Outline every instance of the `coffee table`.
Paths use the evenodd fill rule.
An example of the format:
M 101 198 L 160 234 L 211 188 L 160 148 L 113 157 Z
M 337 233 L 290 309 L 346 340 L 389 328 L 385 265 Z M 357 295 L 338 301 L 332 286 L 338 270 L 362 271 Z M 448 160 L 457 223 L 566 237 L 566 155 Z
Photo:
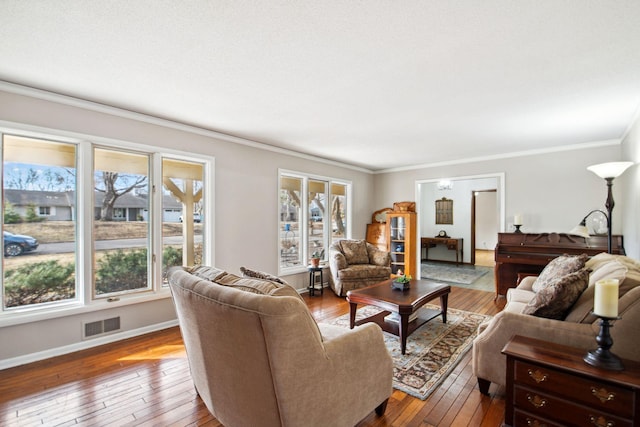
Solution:
M 407 337 L 423 324 L 442 314 L 443 323 L 446 323 L 448 296 L 451 290 L 450 285 L 427 280 L 411 280 L 409 289 L 403 291 L 392 289 L 392 278 L 381 283 L 369 287 L 348 291 L 347 300 L 350 305 L 350 328 L 368 322 L 373 322 L 379 325 L 383 330 L 399 337 L 401 344 L 401 353 L 405 355 Z M 377 306 L 384 311 L 370 317 L 355 321 L 357 304 Z M 409 322 L 410 316 L 427 303 L 439 296 L 442 310 L 425 309 L 420 312 L 420 316 Z M 397 322 L 384 318 L 391 313 L 398 313 L 400 318 Z

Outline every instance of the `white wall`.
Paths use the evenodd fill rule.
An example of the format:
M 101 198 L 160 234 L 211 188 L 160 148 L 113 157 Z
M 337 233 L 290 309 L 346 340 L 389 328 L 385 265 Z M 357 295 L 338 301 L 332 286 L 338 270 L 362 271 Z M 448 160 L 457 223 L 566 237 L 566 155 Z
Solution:
M 622 196 L 616 199 L 616 208 L 623 212 L 622 221 L 623 233 L 625 241 L 625 247 L 627 255 L 637 260 L 640 260 L 640 150 L 640 117 L 639 117 L 626 136 L 623 142 L 623 156 L 622 160 L 635 162 L 636 164 L 630 168 L 620 177 L 614 181 L 614 187 L 620 187 Z
M 13 123 L 50 129 L 53 134 L 59 131 L 85 135 L 88 140 L 95 136 L 206 155 L 215 157 L 215 226 L 215 266 L 237 274 L 241 265 L 277 274 L 278 168 L 282 168 L 346 180 L 353 182 L 352 236 L 363 239 L 372 213 L 373 175 L 367 172 L 285 153 L 269 151 L 212 137 L 210 132 L 194 132 L 185 127 L 178 129 L 162 126 L 160 121 L 147 122 L 113 115 L 84 108 L 84 104 L 68 105 L 19 94 L 0 91 L 0 121 L 5 125 Z M 63 351 L 73 350 L 88 343 L 81 341 L 81 325 L 83 321 L 90 321 L 120 315 L 123 331 L 119 336 L 147 331 L 157 325 L 165 327 L 176 319 L 172 301 L 168 297 L 161 300 L 117 307 L 109 306 L 98 312 L 89 312 L 37 322 L 0 327 L 0 342 L 13 344 L 0 346 L 0 363 L 35 354 L 43 356 L 52 355 L 56 349 Z M 298 288 L 306 288 L 308 276 L 304 273 L 285 278 Z
M 580 222 L 587 213 L 594 209 L 604 209 L 607 192 L 605 181 L 586 169 L 589 165 L 610 161 L 623 160 L 621 146 L 617 144 L 582 149 L 466 163 L 397 172 L 375 174 L 374 185 L 376 190 L 374 204 L 376 208 L 391 206 L 394 201 L 413 200 L 417 182 L 496 173 L 505 173 L 505 201 L 504 230 L 513 231 L 513 215 L 520 212 L 523 216 L 523 232 L 535 233 L 540 232 L 567 232 Z M 613 214 L 613 233 L 619 235 L 622 231 L 622 208 L 617 208 L 623 205 L 622 186 L 615 184 L 613 189 L 617 207 Z M 635 188 L 637 201 L 637 182 Z

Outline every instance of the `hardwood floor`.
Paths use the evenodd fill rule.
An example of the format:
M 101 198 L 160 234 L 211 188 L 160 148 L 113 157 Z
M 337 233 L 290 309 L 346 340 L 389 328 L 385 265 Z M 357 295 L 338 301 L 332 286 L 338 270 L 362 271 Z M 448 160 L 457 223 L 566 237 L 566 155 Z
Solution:
M 126 340 L 116 343 L 6 370 L 0 372 L 0 426 L 30 426 L 34 425 L 59 426 L 79 425 L 122 426 L 215 426 L 221 425 L 208 411 L 197 395 L 192 383 L 182 341 L 178 327 Z M 425 402 L 394 389 L 384 417 L 377 417 L 373 412 L 357 426 L 500 426 L 504 416 L 504 388 L 492 385 L 490 397 L 481 395 L 471 371 L 471 352 L 469 352 L 444 383 Z M 453 287 L 448 301 L 450 307 L 494 315 L 503 308 L 504 299 L 493 302 L 493 293 Z M 304 297 L 315 318 L 320 321 L 348 313 L 348 303 L 327 289 L 322 297 Z

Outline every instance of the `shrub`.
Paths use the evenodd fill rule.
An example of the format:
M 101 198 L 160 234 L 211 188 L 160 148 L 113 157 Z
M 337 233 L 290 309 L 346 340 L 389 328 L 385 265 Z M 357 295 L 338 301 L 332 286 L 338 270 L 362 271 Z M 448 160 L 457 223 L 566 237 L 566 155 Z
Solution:
M 22 219 L 18 212 L 17 212 L 12 204 L 6 201 L 5 202 L 3 219 L 5 224 L 14 224 L 21 223 Z
M 120 249 L 114 252 L 107 252 L 98 262 L 98 267 L 96 273 L 96 294 L 102 294 L 142 288 L 147 288 L 147 250 L 145 249 L 128 251 L 128 253 Z
M 56 260 L 34 263 L 21 266 L 16 269 L 6 271 L 4 280 L 5 290 L 5 303 L 7 307 L 11 307 L 28 305 L 74 298 L 75 294 L 75 267 L 74 263 L 62 265 Z
M 29 204 L 27 208 L 26 214 L 25 217 L 26 222 L 41 222 L 45 220 L 46 218 L 38 216 L 36 213 L 36 209 L 35 205 L 31 204 Z

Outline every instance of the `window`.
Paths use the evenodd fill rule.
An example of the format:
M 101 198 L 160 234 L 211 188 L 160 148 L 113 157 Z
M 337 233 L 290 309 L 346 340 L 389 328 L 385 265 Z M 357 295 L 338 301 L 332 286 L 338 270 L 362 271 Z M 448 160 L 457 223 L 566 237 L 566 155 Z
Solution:
M 180 265 L 191 266 L 202 263 L 203 244 L 204 210 L 203 188 L 204 182 L 204 165 L 201 163 L 168 158 L 164 158 L 162 162 L 162 172 L 163 192 L 162 196 L 163 234 L 163 279 L 169 267 Z
M 144 298 L 151 293 L 169 294 L 162 279 L 168 267 L 211 261 L 203 231 L 212 217 L 205 208 L 209 192 L 204 180 L 212 163 L 208 158 L 197 159 L 192 156 L 176 159 L 177 153 L 168 154 L 130 144 L 101 142 L 100 146 L 89 142 L 0 133 L 2 162 L 3 210 L 3 244 L 1 284 L 2 297 L 1 312 L 23 315 L 35 310 L 48 312 L 59 309 L 60 305 L 88 305 L 106 298 Z M 191 220 L 185 223 L 179 220 L 183 217 Z
M 74 212 L 76 188 L 76 146 L 72 144 L 3 134 L 2 139 L 3 173 L 3 240 L 4 248 L 2 261 L 3 299 L 3 310 L 65 302 L 76 300 L 78 293 L 76 278 L 76 220 Z M 59 220 L 51 221 L 38 215 L 49 214 L 48 209 L 40 207 L 37 215 L 35 207 L 44 203 L 57 205 Z M 41 255 L 37 249 L 43 243 L 51 243 L 55 248 L 70 244 L 71 249 L 61 249 L 53 255 Z
M 280 272 L 294 272 L 299 271 L 306 267 L 308 259 L 315 253 L 320 254 L 322 260 L 326 260 L 328 256 L 328 247 L 335 240 L 348 237 L 348 225 L 347 216 L 349 201 L 348 194 L 351 183 L 339 182 L 330 178 L 311 176 L 295 172 L 280 171 L 280 178 L 279 196 L 279 260 Z
M 149 184 L 149 155 L 102 148 L 94 148 L 94 204 L 96 213 L 93 225 L 95 247 L 102 250 L 94 252 L 94 291 L 96 296 L 109 296 L 116 293 L 147 289 L 151 288 L 150 279 L 149 222 L 138 221 L 138 212 L 150 209 Z
M 52 214 L 52 208 L 49 206 L 40 206 L 38 209 L 38 215 L 41 216 L 51 216 Z

